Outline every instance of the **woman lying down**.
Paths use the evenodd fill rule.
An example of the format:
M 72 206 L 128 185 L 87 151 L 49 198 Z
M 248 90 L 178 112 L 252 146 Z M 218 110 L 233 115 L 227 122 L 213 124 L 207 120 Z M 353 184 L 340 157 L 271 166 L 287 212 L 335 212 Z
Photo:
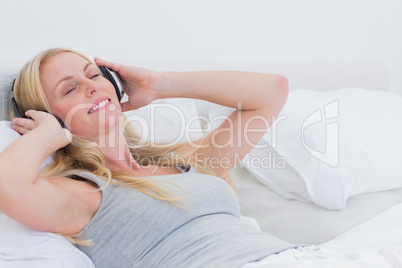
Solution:
M 187 72 L 156 72 L 97 59 L 94 63 L 82 54 L 66 49 L 51 49 L 41 53 L 25 65 L 17 77 L 13 87 L 15 115 L 23 115 L 13 119 L 13 129 L 23 135 L 0 154 L 0 211 L 30 228 L 60 234 L 72 240 L 78 248 L 88 255 L 97 267 L 294 267 L 300 264 L 331 259 L 343 264 L 348 261 L 312 246 L 293 245 L 253 228 L 241 217 L 236 191 L 228 172 L 253 149 L 285 104 L 288 93 L 288 79 L 279 75 L 258 73 L 223 71 Z M 123 112 L 140 108 L 157 99 L 178 97 L 200 99 L 237 109 L 217 128 L 204 138 L 177 144 L 166 144 L 144 141 L 123 116 Z M 98 66 L 105 66 L 117 73 L 129 101 L 122 103 L 113 77 L 105 77 Z M 54 162 L 40 172 L 42 161 L 53 153 Z

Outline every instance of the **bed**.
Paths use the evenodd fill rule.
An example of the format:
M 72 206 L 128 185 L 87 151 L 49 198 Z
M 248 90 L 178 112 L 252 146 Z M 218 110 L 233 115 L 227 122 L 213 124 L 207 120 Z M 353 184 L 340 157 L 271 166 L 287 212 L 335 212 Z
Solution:
M 181 62 L 145 63 L 139 65 L 151 68 L 186 70 L 219 69 L 235 69 L 286 74 L 290 83 L 289 99 L 275 124 L 248 156 L 230 172 L 238 190 L 242 214 L 257 220 L 261 229 L 289 242 L 315 245 L 347 253 L 352 261 L 370 258 L 370 249 L 380 252 L 389 263 L 389 267 L 402 264 L 402 136 L 401 120 L 402 114 L 402 97 L 388 90 L 387 70 L 380 64 L 369 62 L 272 62 L 204 62 L 190 64 Z M 206 101 L 176 98 L 160 100 L 138 110 L 126 113 L 128 120 L 137 128 L 142 127 L 143 137 L 161 141 L 183 140 L 189 137 L 193 139 L 206 134 L 219 124 L 232 110 Z M 28 229 L 0 213 L 0 267 L 94 267 L 90 259 L 78 250 L 65 238 L 57 235 Z M 10 128 L 10 94 L 11 84 L 17 69 L 5 69 L 0 71 L 0 151 L 20 136 Z M 138 126 L 139 117 L 143 124 Z M 47 158 L 42 166 L 49 163 Z M 150 120 L 155 115 L 157 120 Z

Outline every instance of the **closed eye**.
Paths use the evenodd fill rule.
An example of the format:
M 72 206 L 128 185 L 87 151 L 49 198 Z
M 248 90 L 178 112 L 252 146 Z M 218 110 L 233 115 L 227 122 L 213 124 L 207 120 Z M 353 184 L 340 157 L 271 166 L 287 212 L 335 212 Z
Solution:
M 75 89 L 77 88 L 75 87 L 71 89 L 66 92 L 65 95 L 69 94 L 71 92 Z
M 94 75 L 90 78 L 92 79 L 97 77 L 101 74 L 98 73 Z

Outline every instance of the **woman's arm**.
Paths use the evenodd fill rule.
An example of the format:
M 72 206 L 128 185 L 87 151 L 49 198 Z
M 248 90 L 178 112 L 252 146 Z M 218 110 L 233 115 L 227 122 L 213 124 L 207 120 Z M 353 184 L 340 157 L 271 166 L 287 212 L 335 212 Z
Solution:
M 215 170 L 218 176 L 222 176 L 247 155 L 256 145 L 272 124 L 286 102 L 288 94 L 288 81 L 284 76 L 271 74 L 230 71 L 175 72 L 166 72 L 158 73 L 143 69 L 95 59 L 96 63 L 110 68 L 119 73 L 123 81 L 123 86 L 129 98 L 127 102 L 122 104 L 123 111 L 140 108 L 158 98 L 172 98 L 176 97 L 201 99 L 237 109 L 217 128 L 205 137 L 182 147 L 184 151 L 195 144 L 203 145 L 194 152 L 193 157 L 202 163 L 206 163 Z
M 238 108 L 242 110 L 253 110 L 263 108 L 282 100 L 286 100 L 288 91 L 288 84 L 287 80 L 284 76 L 273 74 L 233 71 L 204 71 L 200 72 L 169 72 L 161 73 L 159 78 L 155 81 L 154 86 L 157 90 L 159 98 L 168 98 L 179 97 L 200 99 L 233 108 Z
M 85 215 L 87 203 L 85 202 L 88 194 L 78 189 L 78 182 L 72 186 L 68 183 L 75 183 L 73 180 L 61 177 L 45 178 L 38 176 L 40 166 L 46 157 L 58 149 L 70 143 L 71 135 L 66 129 L 62 129 L 56 119 L 48 113 L 29 110 L 26 115 L 35 120 L 18 118 L 13 121 L 15 130 L 23 134 L 22 136 L 7 147 L 0 155 L 0 211 L 17 221 L 33 229 L 62 233 L 73 233 L 82 229 L 89 215 Z M 76 191 L 68 191 L 66 185 Z
M 207 163 L 214 169 L 218 176 L 222 176 L 238 163 L 254 148 L 269 128 L 282 109 L 287 99 L 288 93 L 288 82 L 286 77 L 280 75 L 259 73 L 222 71 L 209 71 L 205 72 L 173 73 L 162 73 L 163 78 L 155 83 L 160 89 L 160 96 L 165 98 L 176 97 L 197 98 L 237 109 L 225 119 L 223 123 L 204 138 L 191 143 L 204 146 L 196 150 L 194 154 L 196 161 Z M 263 161 L 263 159 L 253 159 L 250 161 Z
M 211 71 L 189 72 L 155 72 L 137 67 L 124 65 L 95 58 L 96 64 L 110 68 L 118 73 L 122 81 L 125 92 L 129 97 L 128 102 L 122 104 L 123 111 L 133 110 L 144 106 L 157 99 L 174 97 L 202 99 L 222 105 L 234 108 L 238 108 L 238 101 L 241 101 L 241 109 L 246 110 L 259 108 L 270 101 L 274 102 L 278 99 L 287 99 L 288 80 L 283 76 L 274 74 L 234 71 Z

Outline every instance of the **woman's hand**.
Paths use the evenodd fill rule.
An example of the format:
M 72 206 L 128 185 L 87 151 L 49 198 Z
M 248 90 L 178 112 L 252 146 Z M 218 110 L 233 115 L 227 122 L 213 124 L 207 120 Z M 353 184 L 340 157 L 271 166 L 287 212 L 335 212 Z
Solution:
M 123 65 L 116 63 L 105 61 L 95 57 L 95 62 L 97 65 L 104 66 L 116 72 L 121 80 L 124 91 L 128 96 L 128 101 L 121 104 L 122 111 L 134 110 L 147 105 L 156 99 L 158 94 L 158 90 L 153 86 L 157 79 L 159 73 L 145 69 L 131 66 Z
M 59 122 L 54 116 L 49 113 L 41 111 L 32 110 L 28 110 L 25 114 L 27 117 L 31 117 L 33 119 L 21 118 L 14 118 L 12 128 L 21 134 L 24 135 L 37 128 L 42 128 L 47 130 L 45 131 L 53 136 L 45 138 L 49 138 L 49 142 L 54 141 L 55 150 L 64 147 L 72 142 L 72 135 L 69 130 L 61 127 Z

